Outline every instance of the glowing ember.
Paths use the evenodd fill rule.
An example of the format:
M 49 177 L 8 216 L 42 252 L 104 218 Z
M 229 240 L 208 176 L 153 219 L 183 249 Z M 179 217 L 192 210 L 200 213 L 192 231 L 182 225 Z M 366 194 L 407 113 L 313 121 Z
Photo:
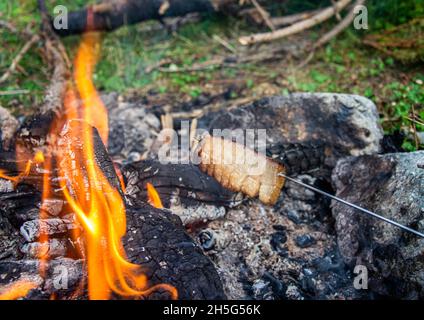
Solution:
M 148 200 L 149 202 L 153 207 L 158 208 L 164 208 L 163 204 L 157 191 L 152 184 L 148 183 L 147 182 L 146 188 L 147 186 Z
M 25 297 L 29 292 L 29 291 L 38 287 L 39 285 L 40 284 L 34 281 L 23 279 L 21 279 L 3 288 L 0 292 L 0 300 L 14 300 Z

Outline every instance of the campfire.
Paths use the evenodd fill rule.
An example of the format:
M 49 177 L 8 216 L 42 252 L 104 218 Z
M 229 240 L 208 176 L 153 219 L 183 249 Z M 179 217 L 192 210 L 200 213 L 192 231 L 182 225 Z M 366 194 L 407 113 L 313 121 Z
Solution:
M 67 83 L 61 112 L 38 114 L 24 124 L 20 137 L 16 140 L 15 160 L 6 159 L 10 168 L 2 169 L 0 177 L 12 184 L 14 200 L 29 196 L 39 199 L 39 217 L 28 221 L 26 215 L 18 222 L 19 231 L 27 242 L 19 251 L 34 259 L 16 262 L 23 268 L 17 275 L 10 275 L 9 283 L 3 288 L 0 298 L 5 299 L 32 298 L 31 293 L 40 298 L 48 295 L 50 299 L 69 298 L 109 299 L 113 298 L 136 299 L 160 296 L 175 299 L 182 295 L 175 284 L 187 286 L 182 297 L 192 298 L 197 296 L 219 298 L 225 297 L 219 278 L 211 261 L 203 255 L 199 247 L 186 234 L 181 225 L 176 224 L 168 237 L 175 237 L 172 242 L 188 238 L 179 244 L 186 248 L 177 252 L 184 257 L 169 257 L 169 252 L 176 249 L 174 245 L 158 254 L 143 255 L 145 241 L 139 241 L 132 246 L 136 232 L 144 232 L 149 222 L 160 234 L 166 230 L 168 221 L 163 221 L 156 225 L 158 217 L 168 220 L 166 211 L 158 213 L 152 208 L 165 209 L 160 193 L 156 189 L 153 180 L 159 178 L 158 184 L 170 209 L 173 190 L 166 194 L 162 187 L 181 187 L 187 191 L 186 196 L 196 202 L 228 205 L 240 202 L 234 192 L 241 192 L 253 198 L 258 197 L 265 204 L 275 204 L 285 180 L 279 173 L 285 172 L 284 165 L 230 140 L 212 137 L 208 134 L 198 135 L 192 154 L 197 157 L 197 163 L 170 165 L 159 162 L 140 161 L 140 167 L 125 167 L 126 183 L 120 168 L 111 159 L 107 150 L 109 131 L 108 112 L 94 86 L 92 79 L 101 44 L 101 35 L 97 33 L 85 33 L 74 59 L 73 78 Z M 158 262 L 161 269 L 168 269 L 168 263 L 175 263 L 175 269 L 187 259 L 195 260 L 195 265 L 190 268 L 193 277 L 202 276 L 200 283 L 186 284 L 184 274 L 171 274 L 167 272 L 153 281 L 151 274 L 157 271 L 133 262 L 134 255 L 149 260 L 164 259 Z M 54 274 L 58 265 L 70 267 L 74 276 L 72 288 L 68 288 L 68 277 L 65 291 L 55 288 Z M 128 215 L 140 209 L 149 213 L 140 222 L 127 222 Z M 154 240 L 159 238 L 146 232 L 147 247 L 154 241 L 152 251 L 170 243 L 168 239 L 165 244 Z M 39 131 L 39 125 L 50 126 L 45 135 L 34 136 L 33 131 Z M 186 228 L 193 229 L 205 219 L 192 219 Z M 138 173 L 136 182 L 145 184 L 140 188 L 133 182 L 134 172 Z M 165 170 L 171 170 L 170 175 L 158 176 Z M 138 174 L 147 172 L 153 175 L 142 178 Z M 165 137 L 164 146 L 168 146 L 170 141 Z M 214 289 L 210 292 L 203 292 L 210 287 Z M 33 269 L 28 276 L 26 268 Z M 66 269 L 67 278 L 71 271 Z M 12 175 L 13 170 L 19 174 Z
M 126 97 L 97 90 L 92 79 L 101 53 L 102 31 L 119 28 L 135 0 L 127 0 L 118 6 L 100 5 L 72 13 L 71 30 L 55 32 L 48 17 L 43 15 L 43 31 L 33 42 L 43 39 L 43 54 L 53 67 L 52 79 L 40 108 L 20 122 L 6 111 L 0 114 L 0 300 L 79 300 L 132 299 L 136 300 L 243 299 L 319 299 L 424 298 L 422 243 L 424 221 L 422 188 L 424 156 L 422 152 L 400 153 L 395 143 L 384 136 L 374 102 L 356 95 L 321 93 L 297 93 L 263 98 L 240 106 L 227 105 L 225 93 L 216 95 L 212 108 L 201 102 L 172 102 L 172 107 L 152 103 L 148 97 Z M 232 1 L 220 0 L 211 2 L 195 1 L 192 8 L 179 1 L 163 1 L 158 10 L 171 17 L 190 12 L 222 11 Z M 57 36 L 83 33 L 77 50 L 71 60 Z M 287 33 L 283 30 L 243 37 L 245 44 L 268 42 Z M 303 18 L 311 27 L 315 16 L 325 20 L 336 13 L 332 6 Z M 264 23 L 274 23 L 256 2 L 254 13 Z M 156 11 L 133 16 L 129 23 L 135 23 L 156 16 Z M 335 8 L 344 9 L 351 1 L 337 1 Z M 160 2 L 146 1 L 154 7 Z M 243 56 L 221 62 L 235 61 Z
M 98 95 L 91 79 L 96 62 L 100 43 L 100 34 L 90 33 L 83 37 L 75 59 L 74 81 L 69 84 L 64 102 L 64 112 L 55 118 L 51 126 L 48 145 L 36 152 L 32 160 L 28 156 L 32 150 L 26 150 L 24 146 L 18 146 L 16 156 L 17 162 L 25 165 L 17 169 L 23 173 L 15 177 L 2 174 L 2 178 L 11 180 L 16 185 L 27 178 L 31 172 L 40 174 L 43 183 L 41 201 L 40 220 L 49 219 L 49 207 L 55 188 L 61 193 L 66 204 L 75 215 L 76 221 L 81 228 L 71 229 L 68 235 L 73 242 L 79 242 L 82 231 L 84 235 L 84 245 L 76 248 L 74 254 L 86 258 L 88 295 L 90 299 L 109 299 L 113 293 L 125 298 L 145 296 L 158 289 L 169 291 L 173 300 L 178 297 L 177 289 L 167 284 L 159 284 L 149 287 L 146 276 L 141 267 L 130 262 L 127 257 L 121 239 L 125 236 L 127 227 L 125 206 L 123 198 L 124 185 L 122 179 L 118 182 L 117 177 L 122 177 L 118 168 L 112 167 L 108 168 L 111 177 L 107 177 L 104 172 L 104 163 L 96 155 L 102 143 L 107 145 L 108 133 L 108 122 L 107 111 Z M 34 254 L 39 260 L 39 271 L 42 278 L 46 273 L 46 266 L 49 262 L 49 246 L 54 245 L 48 233 L 40 232 L 38 239 L 40 246 Z M 24 297 L 37 285 L 30 280 L 23 279 L 10 284 L 10 288 L 3 293 L 4 297 Z M 149 184 L 148 191 L 153 206 L 161 207 L 160 199 L 153 186 Z M 57 182 L 57 186 L 51 185 L 53 180 Z M 111 170 L 117 170 L 114 176 Z M 100 150 L 106 154 L 106 149 Z

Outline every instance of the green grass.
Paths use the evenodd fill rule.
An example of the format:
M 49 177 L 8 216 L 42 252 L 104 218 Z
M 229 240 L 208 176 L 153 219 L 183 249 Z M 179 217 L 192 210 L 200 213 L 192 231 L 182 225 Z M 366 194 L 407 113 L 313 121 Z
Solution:
M 100 59 L 94 77 L 97 88 L 106 91 L 117 91 L 124 94 L 135 90 L 140 96 L 152 89 L 165 98 L 181 101 L 198 97 L 202 94 L 212 94 L 232 85 L 240 89 L 231 93 L 232 98 L 259 97 L 265 94 L 259 88 L 271 88 L 273 92 L 280 94 L 298 91 L 316 92 L 320 91 L 361 94 L 371 99 L 377 104 L 382 120 L 382 124 L 387 134 L 401 129 L 408 134 L 404 144 L 407 150 L 415 149 L 410 120 L 414 106 L 416 116 L 423 120 L 423 86 L 420 81 L 424 78 L 424 72 L 420 63 L 406 65 L 362 44 L 363 33 L 350 29 L 316 53 L 314 58 L 305 68 L 299 69 L 296 61 L 286 60 L 265 63 L 240 65 L 235 68 L 209 69 L 196 72 L 167 73 L 157 70 L 147 73 L 146 68 L 165 60 L 172 61 L 164 68 L 186 67 L 207 61 L 215 57 L 232 54 L 213 38 L 214 34 L 219 36 L 238 49 L 237 36 L 251 31 L 252 27 L 237 18 L 216 17 L 203 18 L 200 22 L 182 26 L 174 36 L 163 30 L 147 31 L 147 27 L 159 26 L 156 21 L 123 28 L 105 35 Z M 21 61 L 19 70 L 1 87 L 0 92 L 21 89 L 28 90 L 27 94 L 11 95 L 0 95 L 0 105 L 11 109 L 17 114 L 32 112 L 41 101 L 44 89 L 48 82 L 49 72 L 35 45 Z M 394 0 L 382 1 L 370 0 L 370 29 L 367 33 L 377 33 L 394 25 L 408 21 L 422 14 L 424 6 L 413 0 L 399 2 Z M 39 20 L 34 0 L 11 0 L 0 2 L 1 19 L 12 21 L 20 29 L 34 21 L 37 28 Z M 6 69 L 23 44 L 22 38 L 0 29 L 2 44 L 0 48 L 0 74 Z M 57 4 L 68 5 L 70 10 L 84 6 L 88 1 L 67 1 L 49 1 L 50 10 Z M 303 9 L 313 9 L 316 4 L 304 1 L 287 8 L 275 8 L 274 13 L 298 10 L 297 6 L 301 5 Z M 74 54 L 80 38 L 76 36 L 63 39 L 70 56 Z M 423 127 L 417 124 L 417 130 L 424 131 Z M 398 11 L 396 16 L 392 11 L 393 7 Z

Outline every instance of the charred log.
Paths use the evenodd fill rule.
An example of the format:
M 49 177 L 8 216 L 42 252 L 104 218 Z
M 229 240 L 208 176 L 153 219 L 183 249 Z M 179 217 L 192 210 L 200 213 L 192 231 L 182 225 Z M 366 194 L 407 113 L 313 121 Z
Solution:
M 177 288 L 180 299 L 225 299 L 220 278 L 212 262 L 204 255 L 202 250 L 185 231 L 180 219 L 167 210 L 158 210 L 142 202 L 133 199 L 132 204 L 127 206 L 127 234 L 123 242 L 129 260 L 140 265 L 150 281 L 152 285 L 163 283 L 171 284 Z M 2 248 L 10 247 L 7 252 L 18 252 L 17 248 L 23 241 L 16 232 L 19 228 L 24 238 L 31 243 L 21 246 L 22 252 L 31 258 L 38 250 L 57 256 L 65 252 L 69 258 L 68 243 L 69 231 L 79 230 L 78 224 L 68 218 L 67 205 L 52 199 L 46 210 L 54 213 L 51 219 L 33 219 L 40 206 L 40 193 L 27 185 L 25 194 L 21 189 L 25 186 L 18 186 L 18 190 L 0 195 L 0 217 L 8 227 L 4 229 L 9 233 L 10 242 L 1 242 Z M 76 285 L 87 281 L 84 269 L 80 261 L 60 257 L 49 262 L 48 276 L 27 296 L 31 299 L 46 299 L 56 292 L 52 286 L 55 282 L 54 272 L 63 263 L 75 277 L 69 286 L 72 290 L 59 291 L 56 296 L 64 298 L 72 297 Z M 6 276 L 0 280 L 0 284 L 5 285 L 17 280 L 23 275 L 29 274 L 30 278 L 39 281 L 38 263 L 30 260 L 18 260 L 16 255 L 6 256 L 14 261 L 0 261 L 0 269 Z M 95 159 L 109 181 L 116 189 L 120 190 L 120 184 L 113 165 L 102 142 L 95 129 L 87 125 L 82 127 L 86 130 L 94 130 Z M 76 124 L 71 121 L 61 133 L 59 141 L 61 152 L 83 152 L 82 143 L 68 134 L 67 129 Z M 169 292 L 155 292 L 151 295 L 140 298 L 152 299 L 170 298 Z M 35 242 L 41 234 L 49 235 L 49 242 L 40 243 Z M 225 190 L 219 189 L 225 195 L 230 196 Z M 55 213 L 60 208 L 61 214 Z M 13 219 L 14 223 L 10 223 L 9 219 Z
M 160 20 L 164 18 L 183 16 L 190 13 L 212 13 L 236 1 L 228 0 L 195 0 L 191 1 L 181 0 L 118 0 L 116 1 L 105 1 L 102 3 L 85 8 L 79 11 L 70 12 L 68 16 L 68 24 L 67 28 L 56 28 L 52 21 L 52 28 L 61 36 L 66 36 L 74 34 L 78 34 L 89 31 L 109 31 L 114 30 L 124 25 L 129 25 L 148 20 Z
M 38 219 L 27 221 L 21 226 L 20 231 L 22 235 L 26 241 L 31 242 L 37 240 L 41 235 L 54 236 L 58 236 L 63 235 L 75 230 L 80 230 L 81 227 L 75 222 L 67 219 L 51 218 L 53 219 Z
M 59 257 L 63 257 L 67 255 L 68 247 L 68 239 L 52 239 L 45 242 L 37 242 L 27 243 L 23 245 L 20 249 L 21 252 L 28 256 L 32 258 L 46 258 L 53 259 Z
M 53 156 L 59 153 L 78 153 L 81 157 L 85 157 L 82 143 L 80 137 L 71 137 L 70 131 L 80 126 L 80 120 L 73 120 L 66 123 L 60 133 L 49 135 L 46 123 L 52 123 L 54 118 L 53 112 L 47 112 L 49 113 L 39 114 L 29 119 L 20 131 L 26 133 L 19 136 L 18 145 L 19 150 L 23 152 L 19 155 L 24 159 L 32 159 L 32 155 L 36 149 L 46 151 L 46 161 L 52 161 L 51 176 L 50 181 L 53 193 L 61 195 L 59 180 L 67 177 L 60 177 L 55 160 Z M 122 193 L 120 181 L 116 173 L 115 167 L 101 139 L 97 129 L 87 124 L 82 124 L 83 130 L 92 130 L 94 155 L 96 162 L 101 169 L 111 185 Z M 0 153 L 0 167 L 10 176 L 17 176 L 22 173 L 28 160 L 16 160 L 15 154 L 11 152 Z M 34 186 L 37 190 L 42 191 L 43 185 L 43 175 L 47 172 L 42 163 L 40 166 L 31 166 L 30 171 L 22 176 L 19 182 L 22 184 L 28 184 Z
M 56 117 L 55 111 L 50 110 L 50 111 L 41 112 L 34 115 L 26 119 L 19 129 L 17 133 L 17 139 L 18 147 L 22 147 L 22 150 L 28 150 L 28 153 L 32 154 L 34 149 L 42 147 L 46 144 L 51 127 Z
M 129 164 L 123 168 L 123 173 L 126 177 L 127 181 L 127 194 L 138 199 L 147 199 L 146 183 L 150 183 L 158 190 L 165 207 L 170 207 L 173 197 L 177 196 L 187 205 L 197 202 L 211 203 L 216 205 L 229 206 L 236 204 L 238 200 L 235 194 L 221 186 L 215 179 L 201 171 L 197 166 L 190 164 L 161 164 L 159 161 L 149 160 Z
M 175 286 L 178 291 L 179 299 L 225 299 L 225 295 L 220 278 L 211 260 L 204 255 L 202 250 L 185 231 L 180 219 L 169 211 L 155 209 L 148 205 L 139 205 L 141 206 L 127 209 L 128 232 L 124 240 L 124 246 L 131 261 L 142 266 L 146 273 L 152 285 L 165 282 Z M 151 295 L 153 299 L 162 298 L 161 296 Z
M 267 150 L 267 156 L 284 165 L 287 171 L 285 172 L 289 175 L 309 173 L 314 170 L 318 170 L 324 166 L 325 158 L 325 147 L 322 142 L 307 142 L 309 143 L 285 144 L 280 143 L 272 145 Z
M 8 220 L 14 228 L 18 230 L 24 222 L 35 219 L 39 218 L 39 210 L 41 206 L 41 193 L 35 190 L 33 187 L 29 186 L 22 185 L 18 186 L 17 190 L 10 192 L 5 192 L 0 194 L 0 215 Z
M 180 219 L 166 210 L 159 210 L 145 204 L 140 203 L 135 207 L 127 207 L 127 220 L 128 230 L 123 242 L 128 257 L 131 262 L 139 264 L 149 279 L 150 285 L 165 283 L 171 284 L 177 288 L 180 299 L 225 299 L 225 295 L 220 278 L 212 262 L 204 255 L 202 250 L 185 231 Z M 31 292 L 27 299 L 48 299 L 53 292 L 59 297 L 65 298 L 69 297 L 74 293 L 77 284 L 83 283 L 87 280 L 83 261 L 60 257 L 49 262 L 48 275 L 37 288 Z M 0 286 L 6 286 L 23 276 L 38 277 L 39 262 L 32 260 L 6 260 L 0 262 L 0 274 L 6 275 L 0 279 Z M 37 249 L 51 250 L 54 255 L 66 251 L 66 244 L 61 240 L 52 239 L 49 244 L 32 243 L 24 246 L 24 251 L 28 251 L 29 256 Z M 58 272 L 64 268 L 72 275 L 71 282 L 65 290 L 55 288 L 52 284 L 57 280 Z M 158 291 L 148 296 L 139 298 L 154 299 L 170 299 L 169 293 Z
M 23 298 L 33 300 L 47 300 L 52 298 L 52 294 L 56 299 L 68 299 L 85 297 L 84 292 L 81 292 L 80 287 L 81 283 L 86 277 L 82 261 L 65 258 L 59 258 L 50 261 L 45 267 L 46 273 L 45 280 L 39 274 L 40 260 L 0 261 L 0 274 L 3 274 L 0 278 L 0 292 L 12 284 L 17 281 L 25 281 L 33 283 L 35 287 Z

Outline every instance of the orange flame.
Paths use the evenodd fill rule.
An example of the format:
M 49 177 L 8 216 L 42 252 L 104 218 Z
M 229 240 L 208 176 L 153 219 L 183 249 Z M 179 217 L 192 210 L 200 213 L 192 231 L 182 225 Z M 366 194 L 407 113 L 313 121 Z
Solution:
M 147 183 L 146 185 L 148 197 L 148 201 L 153 207 L 158 208 L 164 208 L 163 204 L 157 191 L 151 183 Z
M 92 80 L 92 74 L 96 64 L 100 48 L 100 35 L 96 33 L 85 33 L 75 58 L 74 85 L 70 83 L 64 98 L 64 115 L 52 124 L 51 131 L 54 148 L 37 152 L 33 158 L 27 162 L 22 174 L 16 177 L 8 176 L 0 170 L 0 178 L 6 178 L 16 183 L 29 174 L 33 164 L 43 164 L 43 202 L 40 212 L 40 219 L 47 218 L 46 200 L 52 197 L 51 177 L 54 162 L 58 172 L 58 181 L 64 196 L 84 230 L 85 247 L 80 254 L 86 258 L 88 277 L 88 293 L 90 299 L 109 299 L 113 293 L 125 298 L 138 298 L 148 295 L 155 290 L 161 289 L 169 291 L 173 300 L 178 297 L 177 291 L 172 285 L 160 284 L 149 288 L 147 277 L 143 273 L 140 266 L 133 264 L 128 261 L 121 239 L 126 234 L 126 212 L 121 192 L 118 186 L 112 186 L 97 163 L 95 158 L 93 128 L 96 128 L 102 141 L 107 145 L 108 131 L 108 118 L 107 111 L 98 95 Z M 6 289 L 0 297 L 7 299 L 24 297 L 36 284 L 21 281 Z M 163 207 L 159 197 L 153 186 L 148 187 L 155 207 Z M 46 255 L 40 258 L 40 276 L 46 275 L 46 262 L 50 258 Z M 122 177 L 116 168 L 122 191 L 125 188 Z M 48 241 L 48 235 L 41 235 L 38 241 Z M 27 155 L 23 151 L 16 156 L 21 160 Z M 76 233 L 71 236 L 77 237 Z
M 100 33 L 85 33 L 75 58 L 74 67 L 75 65 L 74 77 L 79 95 L 84 105 L 84 112 L 83 119 L 98 130 L 104 144 L 107 145 L 108 137 L 108 116 L 107 111 L 97 92 L 92 80 L 92 75 L 100 53 Z
M 69 90 L 64 108 L 69 112 L 66 116 L 67 121 L 59 141 L 59 148 L 63 151 L 58 153 L 56 161 L 59 165 L 60 178 L 59 182 L 67 201 L 77 216 L 85 231 L 87 265 L 88 273 L 88 290 L 90 299 L 108 299 L 113 292 L 122 297 L 140 297 L 160 288 L 169 291 L 173 298 L 177 298 L 177 290 L 170 285 L 162 284 L 149 288 L 146 276 L 141 272 L 140 267 L 128 261 L 121 240 L 126 232 L 126 221 L 125 208 L 120 191 L 111 185 L 97 164 L 95 158 L 93 136 L 93 131 L 89 125 L 94 126 L 105 144 L 107 143 L 108 129 L 108 118 L 106 109 L 100 99 L 95 88 L 91 77 L 98 57 L 100 36 L 96 33 L 89 33 L 84 35 L 75 59 L 75 67 L 74 78 L 77 90 L 81 99 L 81 106 L 76 105 L 74 98 L 76 92 Z M 82 141 L 82 145 L 76 145 L 75 141 Z
M 0 292 L 0 300 L 14 300 L 25 297 L 29 292 L 31 290 L 37 288 L 39 284 L 33 281 L 25 279 L 21 279 L 7 286 L 2 289 L 2 292 Z

